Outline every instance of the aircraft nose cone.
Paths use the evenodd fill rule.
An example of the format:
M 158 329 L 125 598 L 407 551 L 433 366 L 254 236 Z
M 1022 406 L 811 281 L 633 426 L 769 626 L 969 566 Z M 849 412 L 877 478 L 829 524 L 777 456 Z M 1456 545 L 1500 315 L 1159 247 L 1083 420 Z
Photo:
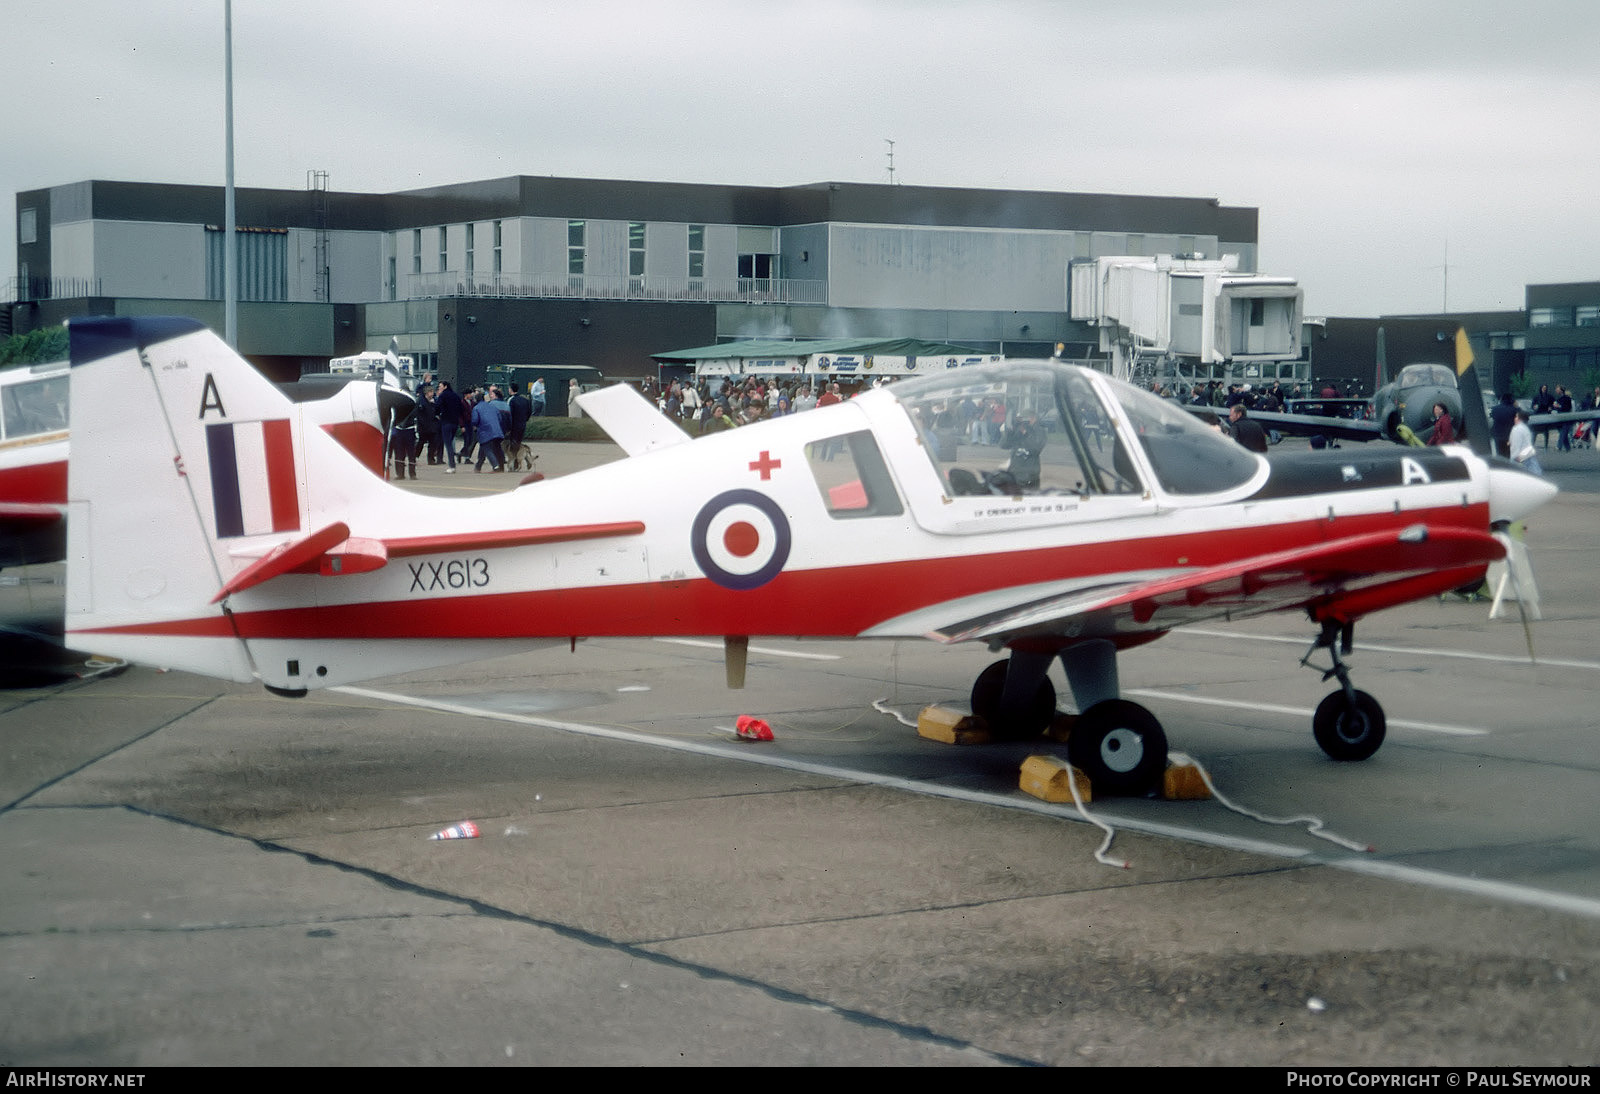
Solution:
M 1512 464 L 1502 462 L 1491 465 L 1489 472 L 1489 502 L 1492 521 L 1520 521 L 1554 498 L 1559 491 L 1554 484 L 1543 478 Z

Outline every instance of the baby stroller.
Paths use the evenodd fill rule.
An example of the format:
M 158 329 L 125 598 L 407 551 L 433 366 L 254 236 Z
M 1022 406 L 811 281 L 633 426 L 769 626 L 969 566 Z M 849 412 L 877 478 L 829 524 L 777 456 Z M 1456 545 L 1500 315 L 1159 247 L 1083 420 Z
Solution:
M 1574 425 L 1571 434 L 1571 443 L 1574 448 L 1589 448 L 1593 440 L 1593 423 L 1586 421 L 1580 421 Z

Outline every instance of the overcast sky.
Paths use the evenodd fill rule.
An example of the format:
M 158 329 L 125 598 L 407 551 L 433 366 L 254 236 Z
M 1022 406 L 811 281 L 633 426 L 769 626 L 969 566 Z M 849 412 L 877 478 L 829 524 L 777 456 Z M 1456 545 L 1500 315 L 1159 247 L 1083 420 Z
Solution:
M 1300 278 L 1309 314 L 1348 316 L 1522 307 L 1526 284 L 1600 279 L 1600 4 L 1592 0 L 850 0 L 582 0 L 233 0 L 236 184 L 301 189 L 310 170 L 327 171 L 332 190 L 382 192 L 519 174 L 755 185 L 888 181 L 888 138 L 893 140 L 895 179 L 903 184 L 1204 197 L 1260 210 L 1260 270 Z M 0 115 L 0 194 L 11 209 L 0 232 L 0 279 L 15 275 L 15 192 L 88 179 L 220 184 L 224 181 L 223 0 L 9 0 L 4 17 L 6 108 Z

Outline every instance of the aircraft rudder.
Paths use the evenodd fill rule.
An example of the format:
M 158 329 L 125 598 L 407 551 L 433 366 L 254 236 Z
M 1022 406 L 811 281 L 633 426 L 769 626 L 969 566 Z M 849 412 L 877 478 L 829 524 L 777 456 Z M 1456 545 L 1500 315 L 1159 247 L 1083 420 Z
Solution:
M 206 604 L 218 584 L 219 555 L 200 518 L 195 481 L 185 471 L 194 458 L 183 447 L 182 413 L 174 412 L 172 393 L 161 385 L 162 370 L 175 368 L 174 349 L 193 357 L 209 333 L 190 319 L 115 318 L 73 321 L 69 326 L 71 364 L 66 631 L 74 644 L 100 652 L 239 680 L 239 644 L 229 638 L 219 612 Z

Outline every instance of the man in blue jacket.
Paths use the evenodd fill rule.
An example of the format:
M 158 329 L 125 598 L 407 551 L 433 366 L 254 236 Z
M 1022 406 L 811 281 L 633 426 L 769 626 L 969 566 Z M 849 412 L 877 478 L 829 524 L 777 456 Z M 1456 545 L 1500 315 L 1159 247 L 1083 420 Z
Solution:
M 484 459 L 488 459 L 494 472 L 502 472 L 504 467 L 503 442 L 510 415 L 508 407 L 501 398 L 498 387 L 490 387 L 485 398 L 475 405 L 472 412 L 472 423 L 476 436 L 479 452 L 475 467 L 475 472 L 482 473 Z

